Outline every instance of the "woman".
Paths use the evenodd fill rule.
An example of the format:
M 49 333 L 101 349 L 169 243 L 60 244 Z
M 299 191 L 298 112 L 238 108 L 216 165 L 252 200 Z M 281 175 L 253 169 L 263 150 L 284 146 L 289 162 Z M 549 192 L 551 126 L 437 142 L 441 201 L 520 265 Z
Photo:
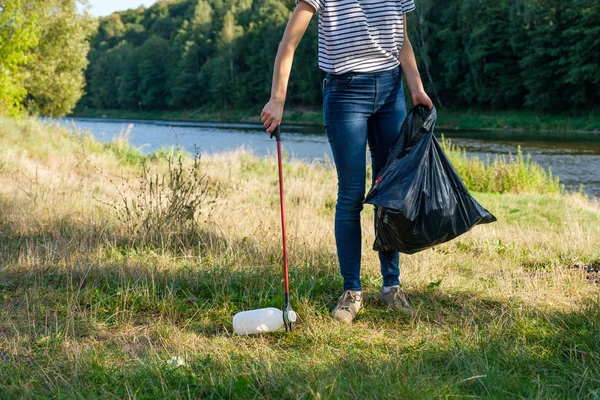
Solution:
M 332 313 L 334 319 L 349 323 L 353 321 L 362 305 L 362 289 L 360 279 L 361 257 L 361 235 L 360 214 L 365 192 L 366 168 L 366 145 L 370 150 L 374 179 L 385 164 L 387 154 L 396 140 L 406 113 L 401 74 L 404 73 L 414 104 L 423 104 L 432 109 L 432 102 L 424 90 L 417 67 L 412 47 L 406 33 L 406 13 L 414 9 L 414 0 L 296 0 L 297 5 L 289 20 L 275 60 L 271 97 L 261 113 L 261 119 L 268 132 L 272 132 L 281 122 L 289 77 L 294 53 L 314 13 L 319 13 L 319 68 L 328 73 L 323 81 L 324 123 L 332 151 L 338 177 L 338 193 L 335 217 L 335 237 L 340 270 L 344 280 L 344 291 Z M 400 287 L 399 253 L 395 252 L 379 252 L 383 285 L 378 297 L 378 302 L 400 311 L 410 311 L 407 296 Z

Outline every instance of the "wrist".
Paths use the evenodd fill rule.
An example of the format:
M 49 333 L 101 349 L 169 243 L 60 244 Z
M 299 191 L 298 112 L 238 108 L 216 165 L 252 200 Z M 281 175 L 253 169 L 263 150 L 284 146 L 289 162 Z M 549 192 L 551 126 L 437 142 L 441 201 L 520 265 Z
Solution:
M 278 103 L 283 104 L 285 103 L 285 96 L 281 97 L 282 96 L 271 96 L 270 101 L 271 101 Z

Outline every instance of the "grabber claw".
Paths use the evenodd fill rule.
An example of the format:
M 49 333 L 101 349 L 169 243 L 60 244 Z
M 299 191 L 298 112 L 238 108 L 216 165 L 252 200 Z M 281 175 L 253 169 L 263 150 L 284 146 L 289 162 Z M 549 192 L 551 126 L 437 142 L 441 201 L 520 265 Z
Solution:
M 283 319 L 286 331 L 287 332 L 291 332 L 293 327 L 293 323 L 297 322 L 296 321 L 297 316 L 294 310 L 293 310 L 289 301 L 289 293 L 285 293 L 284 295 L 285 299 L 285 304 L 283 310 Z

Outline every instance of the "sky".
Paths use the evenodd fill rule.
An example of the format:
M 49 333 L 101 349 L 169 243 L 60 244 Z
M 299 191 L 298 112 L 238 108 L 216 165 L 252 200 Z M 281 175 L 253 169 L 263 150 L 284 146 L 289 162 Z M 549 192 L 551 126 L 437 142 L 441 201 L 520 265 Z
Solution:
M 141 4 L 147 7 L 151 5 L 157 1 L 155 0 L 89 0 L 90 5 L 91 7 L 90 11 L 92 15 L 97 16 L 106 16 L 116 11 L 121 11 L 133 8 L 138 8 Z

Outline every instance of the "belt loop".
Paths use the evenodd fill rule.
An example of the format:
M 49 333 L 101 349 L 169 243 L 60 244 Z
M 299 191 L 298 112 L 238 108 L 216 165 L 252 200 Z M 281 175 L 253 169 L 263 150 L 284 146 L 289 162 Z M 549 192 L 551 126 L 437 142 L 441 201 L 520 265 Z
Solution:
M 325 77 L 322 82 L 322 89 L 325 89 L 326 79 Z

